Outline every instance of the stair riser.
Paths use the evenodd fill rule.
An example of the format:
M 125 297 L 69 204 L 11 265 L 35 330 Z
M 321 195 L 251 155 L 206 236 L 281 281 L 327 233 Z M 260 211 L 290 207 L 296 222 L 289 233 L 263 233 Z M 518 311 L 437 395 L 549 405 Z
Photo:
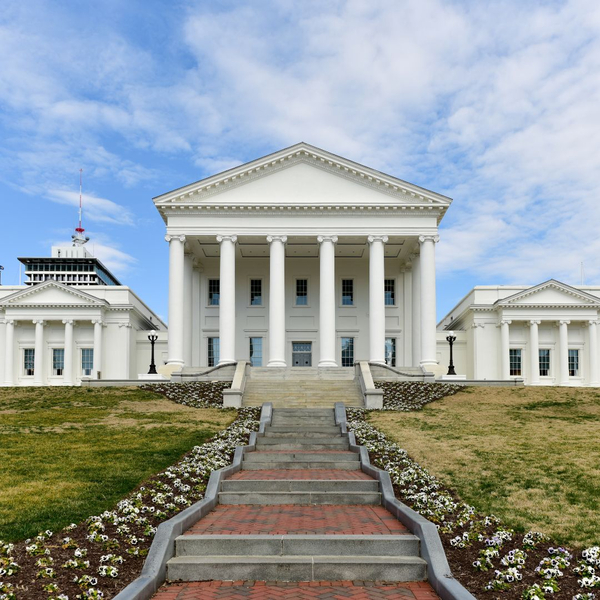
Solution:
M 293 451 L 283 451 L 281 452 L 271 452 L 267 453 L 249 452 L 244 456 L 244 463 L 267 462 L 279 462 L 283 463 L 306 462 L 359 462 L 359 454 L 348 452 L 349 453 L 337 452 L 331 453 L 309 452 L 296 453 Z
M 169 581 L 237 580 L 272 581 L 351 581 L 355 580 L 368 581 L 421 581 L 425 579 L 426 572 L 425 565 L 421 563 L 399 565 L 393 562 L 388 563 L 380 562 L 376 564 L 344 563 L 342 557 L 333 562 L 320 562 L 316 556 L 313 563 L 311 557 L 298 557 L 297 562 L 261 563 L 227 563 L 225 556 L 222 562 L 207 564 L 187 564 L 169 563 L 167 574 Z
M 381 494 L 377 492 L 367 492 L 356 494 L 348 492 L 295 492 L 291 493 L 285 492 L 262 493 L 258 492 L 245 492 L 235 493 L 223 492 L 218 495 L 219 503 L 225 505 L 264 505 L 268 506 L 281 505 L 296 505 L 300 506 L 319 505 L 381 505 Z
M 232 493 L 255 492 L 359 492 L 363 493 L 379 491 L 379 485 L 377 481 L 372 480 L 224 480 L 221 485 L 221 491 Z
M 266 436 L 260 436 L 257 441 L 263 445 L 270 445 L 278 447 L 282 444 L 291 443 L 312 443 L 311 437 L 303 435 L 296 434 L 296 436 L 285 438 Z M 317 443 L 322 444 L 326 444 L 334 446 L 343 446 L 347 444 L 347 436 L 342 436 L 341 434 L 337 436 L 328 436 L 330 437 L 323 436 L 319 438 Z
M 242 470 L 289 470 L 312 469 L 341 470 L 360 470 L 360 461 L 351 461 L 339 462 L 329 461 L 325 462 L 313 461 L 285 462 L 274 462 L 258 462 L 248 463 L 244 462 L 242 465 Z
M 318 439 L 326 438 L 341 438 L 342 435 L 338 428 L 337 433 L 335 428 L 331 428 L 331 431 L 290 430 L 284 431 L 274 431 L 271 429 L 266 429 L 264 434 L 259 434 L 258 438 L 275 438 L 280 439 L 304 437 L 309 438 L 320 438 Z
M 176 541 L 176 556 L 280 556 L 284 555 L 295 556 L 419 556 L 419 541 L 414 535 L 394 536 L 394 539 L 378 539 L 393 536 L 336 536 L 330 536 L 326 539 L 315 536 L 225 536 L 216 535 L 196 536 L 188 535 L 179 537 Z

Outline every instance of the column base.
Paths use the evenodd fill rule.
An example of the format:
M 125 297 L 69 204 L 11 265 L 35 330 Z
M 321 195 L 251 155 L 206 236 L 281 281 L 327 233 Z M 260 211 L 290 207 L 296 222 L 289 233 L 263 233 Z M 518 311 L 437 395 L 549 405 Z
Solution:
M 276 367 L 283 368 L 287 367 L 287 365 L 285 361 L 281 360 L 270 360 L 267 365 L 267 367 Z
M 323 360 L 318 363 L 318 367 L 321 368 L 334 367 L 338 367 L 338 365 L 335 361 L 327 360 Z

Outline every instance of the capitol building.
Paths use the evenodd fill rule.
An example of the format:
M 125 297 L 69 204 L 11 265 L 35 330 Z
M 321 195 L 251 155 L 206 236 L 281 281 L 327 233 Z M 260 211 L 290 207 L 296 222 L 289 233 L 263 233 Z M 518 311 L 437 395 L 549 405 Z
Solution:
M 534 286 L 477 286 L 437 324 L 435 251 L 441 222 L 452 199 L 301 142 L 293 146 L 153 198 L 164 224 L 169 256 L 169 327 L 131 290 L 119 282 L 76 238 L 71 245 L 53 248 L 50 258 L 20 258 L 28 276 L 24 286 L 0 286 L 0 385 L 77 385 L 88 379 L 128 382 L 147 372 L 150 356 L 149 331 L 157 331 L 157 369 L 165 378 L 245 362 L 249 367 L 285 368 L 354 369 L 358 363 L 385 370 L 389 378 L 416 377 L 430 381 L 446 375 L 449 359 L 448 333 L 454 337 L 453 356 L 457 377 L 465 381 L 536 385 L 599 385 L 598 327 L 600 303 L 600 287 L 569 285 L 553 280 Z

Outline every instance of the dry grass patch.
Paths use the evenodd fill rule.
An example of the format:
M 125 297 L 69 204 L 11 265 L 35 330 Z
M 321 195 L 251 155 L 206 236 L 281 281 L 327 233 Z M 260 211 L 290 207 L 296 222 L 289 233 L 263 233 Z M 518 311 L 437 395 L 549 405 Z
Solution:
M 236 415 L 235 411 L 212 409 L 195 409 L 175 403 L 155 393 L 134 388 L 86 388 L 0 388 L 0 446 L 3 450 L 0 465 L 0 539 L 17 540 L 32 536 L 45 529 L 55 530 L 107 509 L 151 475 L 167 467 L 195 445 L 200 444 L 232 422 Z
M 372 412 L 368 420 L 391 437 L 417 461 L 459 493 L 462 498 L 484 512 L 497 514 L 505 523 L 521 532 L 533 529 L 542 531 L 559 542 L 579 547 L 600 542 L 600 523 L 597 518 L 600 502 L 600 392 L 592 389 L 572 388 L 473 388 L 426 406 L 422 411 L 412 413 Z

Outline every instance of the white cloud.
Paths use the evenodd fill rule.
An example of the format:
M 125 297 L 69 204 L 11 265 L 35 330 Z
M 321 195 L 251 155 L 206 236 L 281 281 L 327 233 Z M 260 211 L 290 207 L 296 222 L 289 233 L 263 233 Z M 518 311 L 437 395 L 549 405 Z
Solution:
M 123 225 L 134 225 L 133 214 L 124 207 L 108 199 L 102 198 L 86 193 L 83 197 L 83 206 L 84 222 L 88 220 L 95 222 Z M 64 204 L 75 207 L 79 207 L 79 193 L 66 190 L 48 190 L 46 196 L 52 201 L 60 204 Z

